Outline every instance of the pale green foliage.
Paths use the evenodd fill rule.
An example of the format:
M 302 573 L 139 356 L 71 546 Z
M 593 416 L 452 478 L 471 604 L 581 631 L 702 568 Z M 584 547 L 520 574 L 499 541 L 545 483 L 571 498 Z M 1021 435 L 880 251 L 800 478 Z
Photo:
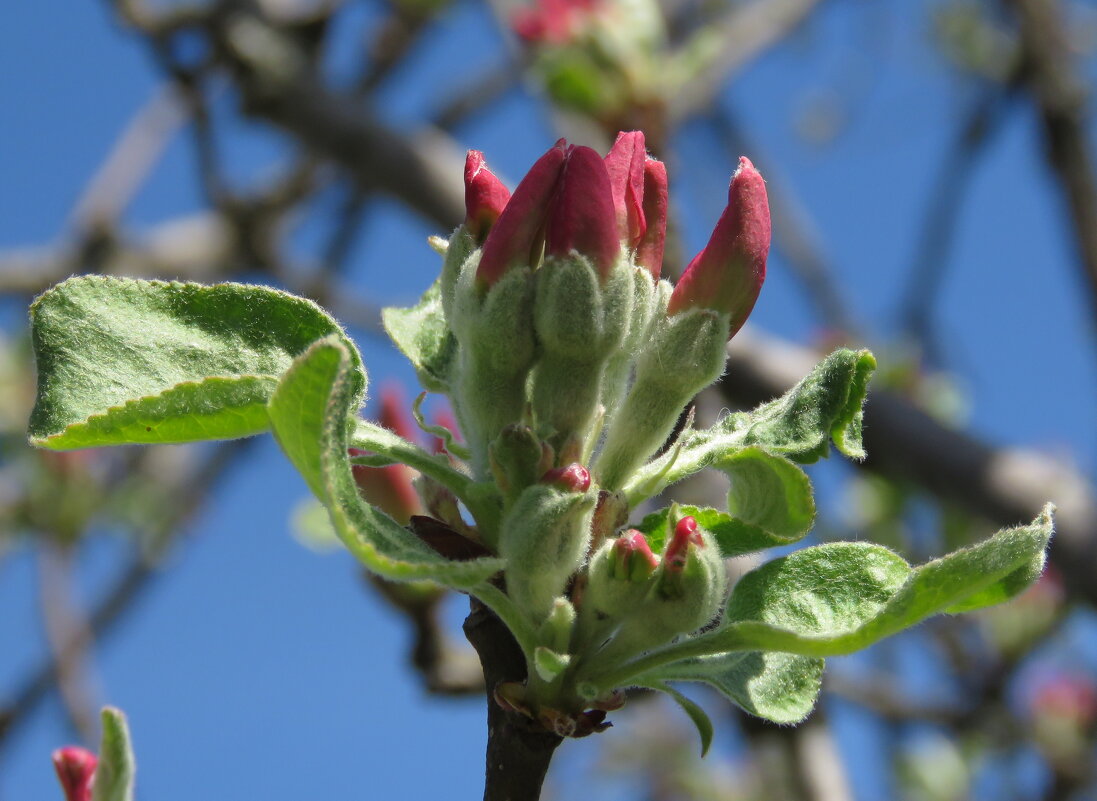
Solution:
M 136 767 L 126 718 L 121 711 L 112 707 L 105 707 L 101 712 L 102 735 L 93 785 L 92 801 L 133 801 Z
M 470 466 L 431 452 L 357 416 L 367 382 L 357 350 L 334 321 L 312 303 L 271 289 L 228 284 L 209 287 L 95 277 L 70 279 L 37 299 L 31 311 L 40 391 L 30 426 L 33 443 L 53 448 L 239 437 L 270 430 L 329 515 L 338 539 L 369 569 L 392 580 L 432 580 L 474 594 L 505 622 L 527 657 L 530 714 L 577 721 L 589 706 L 627 686 L 646 686 L 671 694 L 697 725 L 707 749 L 713 728 L 704 712 L 667 682 L 704 681 L 752 714 L 785 724 L 809 714 L 818 694 L 825 657 L 856 651 L 934 614 L 972 610 L 1012 598 L 1039 576 L 1052 526 L 1050 508 L 1036 521 L 916 568 L 886 548 L 866 543 L 837 543 L 804 549 L 765 564 L 741 578 L 727 598 L 723 558 L 799 542 L 812 528 L 815 508 L 810 481 L 799 465 L 826 456 L 832 443 L 844 455 L 861 459 L 862 404 L 875 361 L 868 351 L 837 350 L 783 397 L 748 412 L 729 414 L 708 430 L 687 429 L 659 456 L 649 461 L 697 386 L 682 384 L 682 349 L 694 357 L 698 381 L 712 379 L 722 365 L 726 320 L 694 313 L 690 336 L 669 337 L 666 319 L 617 311 L 635 330 L 598 341 L 610 353 L 586 354 L 584 337 L 573 330 L 553 369 L 564 376 L 571 360 L 595 365 L 536 393 L 529 388 L 546 377 L 543 345 L 529 318 L 537 289 L 536 272 L 514 271 L 483 294 L 472 281 L 473 250 L 457 276 L 457 252 L 448 254 L 454 297 L 451 321 L 438 283 L 410 310 L 385 310 L 386 327 L 428 388 L 451 395 L 472 455 Z M 435 522 L 458 538 L 467 532 L 483 555 L 452 560 L 361 498 L 351 465 L 405 464 L 415 468 L 453 516 Z M 660 565 L 634 575 L 612 576 L 613 544 L 632 507 L 707 466 L 722 471 L 730 481 L 726 510 L 686 507 L 658 510 L 639 524 Z M 95 801 L 129 801 L 132 785 L 132 762 L 123 718 L 112 712 L 103 739 L 109 762 Z M 555 486 L 544 471 L 578 461 L 594 464 L 589 486 Z M 675 563 L 665 556 L 676 525 L 687 514 L 701 527 Z M 618 409 L 590 411 L 599 398 L 618 398 Z
M 335 336 L 316 342 L 286 373 L 270 401 L 270 417 L 273 431 L 287 456 L 308 482 L 314 493 L 329 509 L 336 532 L 348 549 L 367 567 L 385 577 L 398 580 L 433 579 L 461 588 L 472 587 L 502 569 L 502 560 L 489 558 L 458 562 L 445 559 L 388 516 L 362 501 L 354 482 L 347 450 L 350 428 L 356 405 L 353 359 L 347 349 Z
M 29 425 L 32 443 L 59 450 L 117 444 L 181 442 L 250 436 L 267 430 L 266 401 L 294 357 L 316 340 L 333 333 L 346 341 L 337 323 L 313 303 L 273 289 L 235 284 L 208 286 L 92 276 L 70 279 L 39 296 L 30 312 L 40 389 Z M 355 399 L 360 399 L 364 388 L 357 351 L 353 350 L 357 377 L 353 378 Z

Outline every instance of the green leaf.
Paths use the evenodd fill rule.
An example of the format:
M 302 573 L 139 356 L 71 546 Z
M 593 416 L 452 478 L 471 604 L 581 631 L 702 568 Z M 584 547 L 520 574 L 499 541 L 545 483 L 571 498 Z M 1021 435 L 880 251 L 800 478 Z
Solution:
M 431 392 L 448 392 L 450 367 L 457 351 L 456 340 L 446 324 L 441 297 L 441 285 L 439 279 L 428 289 L 415 306 L 407 308 L 390 307 L 383 310 L 382 315 L 383 324 L 390 337 L 397 347 L 411 362 L 423 387 Z
M 132 801 L 134 793 L 134 784 L 136 768 L 129 732 L 125 716 L 120 710 L 106 706 L 101 712 L 102 734 L 92 793 L 92 801 Z
M 868 381 L 877 363 L 870 352 L 840 349 L 827 357 L 795 387 L 783 396 L 752 411 L 728 415 L 708 430 L 687 432 L 679 440 L 680 446 L 672 449 L 637 472 L 624 489 L 633 505 L 660 492 L 665 488 L 747 446 L 753 446 L 800 463 L 811 463 L 828 454 L 831 440 L 844 455 L 857 459 L 866 456 L 861 443 L 862 411 Z
M 791 724 L 801 722 L 813 709 L 820 689 L 824 663 L 822 659 L 776 652 L 747 651 L 718 654 L 675 662 L 637 679 L 638 684 L 646 685 L 651 677 L 667 681 L 699 681 L 709 684 L 749 713 L 776 723 Z
M 968 611 L 1005 600 L 1019 593 L 1043 568 L 1046 547 L 1052 532 L 1053 506 L 1049 505 L 1031 525 L 1004 530 L 982 542 L 914 568 L 888 549 L 867 543 L 835 543 L 806 549 L 773 561 L 745 575 L 736 585 L 729 599 L 723 625 L 716 630 L 642 656 L 632 662 L 587 679 L 600 691 L 625 685 L 634 678 L 654 675 L 663 679 L 666 667 L 689 658 L 748 651 L 774 651 L 819 658 L 853 653 L 936 614 Z
M 357 407 L 353 383 L 354 365 L 347 347 L 335 336 L 315 342 L 286 372 L 270 401 L 269 412 L 275 436 L 286 454 L 330 513 L 334 529 L 346 547 L 368 568 L 381 575 L 394 580 L 432 579 L 457 588 L 471 588 L 502 569 L 503 561 L 496 558 L 481 558 L 468 561 L 448 561 L 383 513 L 366 504 L 358 494 L 347 452 L 349 432 L 358 423 L 352 416 Z
M 30 308 L 32 333 L 38 371 L 38 395 L 29 426 L 32 444 L 59 450 L 131 443 L 162 443 L 243 437 L 267 431 L 266 403 L 284 370 L 315 340 L 335 333 L 345 344 L 354 365 L 351 379 L 356 404 L 365 388 L 359 356 L 336 322 L 312 302 L 270 288 L 232 284 L 208 286 L 94 276 L 71 278 L 41 295 Z
M 683 709 L 697 728 L 701 741 L 701 756 L 704 757 L 710 749 L 714 735 L 714 728 L 711 720 L 701 707 L 690 699 L 664 682 L 652 681 L 644 686 L 667 694 Z
M 987 540 L 914 568 L 885 547 L 864 543 L 835 543 L 802 550 L 771 562 L 742 577 L 728 601 L 725 627 L 710 636 L 714 645 L 723 642 L 737 650 L 756 648 L 824 657 L 852 653 L 938 613 L 968 611 L 1005 600 L 1020 592 L 1043 568 L 1046 546 L 1053 531 L 1050 506 L 1031 525 L 1004 530 Z
M 679 506 L 680 514 L 694 516 L 700 526 L 713 534 L 724 556 L 729 557 L 797 542 L 810 531 L 814 518 L 815 510 L 810 481 L 799 467 L 783 458 L 771 455 L 753 447 L 739 450 L 714 465 L 729 475 L 731 483 L 728 499 L 730 515 L 711 508 Z M 646 534 L 654 552 L 660 553 L 669 535 L 670 507 L 646 516 L 637 527 Z
M 543 646 L 537 646 L 534 651 L 534 668 L 542 680 L 550 682 L 556 679 L 570 664 L 571 658 L 570 654 L 562 654 Z

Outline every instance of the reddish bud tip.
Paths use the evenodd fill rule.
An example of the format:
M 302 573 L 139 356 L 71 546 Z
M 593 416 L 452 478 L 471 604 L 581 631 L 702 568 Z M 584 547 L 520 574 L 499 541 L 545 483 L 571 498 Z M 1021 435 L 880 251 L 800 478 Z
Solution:
M 766 264 L 771 235 L 771 227 L 768 200 L 764 180 L 746 157 L 742 157 L 730 184 L 728 205 L 717 224 L 707 245 L 690 263 L 675 288 L 668 306 L 668 314 L 675 314 L 690 308 L 706 308 L 731 314 L 729 338 L 740 329 L 753 308 L 765 278 Z
M 633 529 L 628 531 L 615 540 L 613 546 L 613 577 L 622 580 L 639 581 L 649 578 L 658 566 L 658 560 L 652 552 L 645 536 L 640 531 Z
M 553 201 L 546 232 L 545 247 L 547 254 L 565 256 L 574 251 L 587 256 L 603 280 L 608 277 L 620 250 L 612 191 L 606 165 L 596 151 L 588 147 L 576 146 L 570 148 L 560 181 L 559 189 Z
M 484 241 L 483 250 L 476 277 L 478 286 L 484 292 L 513 267 L 524 265 L 530 266 L 539 253 L 544 236 L 543 232 L 551 199 L 555 193 L 567 156 L 566 143 L 561 139 L 534 164 L 515 190 Z
M 590 488 L 591 478 L 589 471 L 582 465 L 578 463 L 573 463 L 567 466 L 550 470 L 542 476 L 541 483 L 553 485 L 562 490 L 579 493 L 585 492 Z
M 566 44 L 574 37 L 596 6 L 596 0 L 537 0 L 533 8 L 520 9 L 513 17 L 511 24 L 512 29 L 518 37 L 531 44 Z
M 635 261 L 638 265 L 647 269 L 656 280 L 660 277 L 665 244 L 669 199 L 667 174 L 665 164 L 647 156 L 644 165 L 643 211 L 646 224 L 646 229 L 636 245 Z
M 663 563 L 666 569 L 675 572 L 681 571 L 684 567 L 688 558 L 690 544 L 703 547 L 704 542 L 694 516 L 685 516 L 677 523 L 673 536 L 663 555 Z
M 387 384 L 381 390 L 381 408 L 378 415 L 378 422 L 404 439 L 413 441 L 416 437 L 416 427 L 407 407 L 401 388 L 396 384 Z
M 630 248 L 634 248 L 646 231 L 644 202 L 646 149 L 644 135 L 641 131 L 619 132 L 616 141 L 604 160 L 610 182 L 618 236 Z
M 465 225 L 477 242 L 482 242 L 503 211 L 510 197 L 510 192 L 496 176 L 488 169 L 482 151 L 471 150 L 467 153 L 464 176 L 466 215 Z
M 62 786 L 66 801 L 91 801 L 91 787 L 98 760 L 95 754 L 81 747 L 70 746 L 55 750 L 52 754 L 52 759 L 59 781 Z

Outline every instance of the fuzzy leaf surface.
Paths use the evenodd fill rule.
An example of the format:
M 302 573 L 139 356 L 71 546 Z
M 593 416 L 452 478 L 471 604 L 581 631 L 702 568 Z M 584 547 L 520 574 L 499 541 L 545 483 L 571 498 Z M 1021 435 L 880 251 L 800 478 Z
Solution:
M 709 684 L 747 712 L 779 724 L 791 724 L 801 722 L 813 709 L 820 689 L 824 663 L 822 659 L 777 652 L 746 651 L 711 655 L 680 661 L 655 671 L 652 675 L 666 681 L 699 681 Z M 637 682 L 645 685 L 647 677 L 640 677 Z
M 333 319 L 311 302 L 271 288 L 229 283 L 209 286 L 84 275 L 66 281 L 42 294 L 31 307 L 32 336 L 38 371 L 38 393 L 28 429 L 32 444 L 58 450 L 133 443 L 161 443 L 234 438 L 257 434 L 269 429 L 265 406 L 281 375 L 314 340 L 334 334 L 344 340 L 354 366 L 351 379 L 357 400 L 365 387 L 357 352 Z
M 865 543 L 834 543 L 805 549 L 768 563 L 741 578 L 729 598 L 723 625 L 717 630 L 666 649 L 654 659 L 665 664 L 677 653 L 683 657 L 737 651 L 764 650 L 823 657 L 852 653 L 939 613 L 966 612 L 1008 600 L 1029 585 L 1042 571 L 1053 526 L 1051 505 L 1030 525 L 1003 530 L 984 541 L 913 568 L 898 555 L 881 546 Z
M 842 454 L 855 459 L 865 458 L 862 442 L 863 408 L 868 382 L 876 366 L 875 358 L 868 350 L 840 349 L 826 357 L 803 380 L 784 395 L 751 411 L 729 414 L 708 430 L 684 432 L 675 447 L 637 472 L 625 489 L 632 503 L 651 497 L 667 487 L 747 446 L 753 446 L 800 463 L 811 463 L 828 454 L 831 442 Z
M 110 707 L 104 707 L 101 714 L 102 734 L 92 793 L 92 801 L 133 801 L 136 767 L 126 718 L 120 710 Z
M 457 353 L 457 344 L 445 321 L 441 298 L 441 285 L 439 279 L 428 289 L 415 306 L 406 308 L 390 307 L 383 310 L 382 318 L 385 329 L 396 346 L 411 362 L 423 387 L 432 392 L 448 392 L 450 366 Z
M 357 423 L 353 416 L 358 407 L 353 384 L 354 366 L 348 349 L 336 336 L 315 342 L 286 372 L 270 400 L 269 412 L 274 434 L 286 454 L 327 509 L 340 540 L 368 569 L 393 580 L 431 579 L 458 588 L 471 588 L 503 568 L 502 560 L 491 557 L 456 562 L 445 559 L 402 526 L 360 498 L 348 455 L 349 435 Z

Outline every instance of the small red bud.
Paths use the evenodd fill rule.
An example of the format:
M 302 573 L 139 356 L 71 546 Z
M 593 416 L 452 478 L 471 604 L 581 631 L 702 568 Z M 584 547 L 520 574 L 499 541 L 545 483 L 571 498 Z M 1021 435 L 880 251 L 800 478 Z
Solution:
M 587 256 L 603 281 L 608 277 L 620 250 L 613 196 L 608 172 L 602 158 L 590 147 L 574 146 L 569 149 L 565 166 L 561 175 L 559 189 L 553 201 L 547 224 L 545 243 L 546 254 L 565 256 L 574 251 Z
M 646 229 L 636 245 L 635 261 L 638 265 L 647 269 L 656 280 L 660 277 L 665 244 L 668 210 L 668 182 L 665 164 L 647 156 L 644 166 L 643 212 L 646 224 Z
M 488 169 L 482 152 L 470 149 L 467 154 L 464 175 L 466 215 L 465 225 L 478 243 L 483 242 L 488 232 L 502 213 L 510 197 L 510 192 L 500 180 Z
M 688 558 L 689 546 L 692 544 L 703 548 L 704 542 L 695 519 L 691 516 L 685 516 L 677 523 L 674 534 L 663 555 L 663 563 L 666 570 L 673 572 L 679 572 L 684 568 Z
M 520 265 L 534 266 L 530 263 L 538 256 L 544 236 L 543 232 L 551 200 L 556 190 L 567 156 L 566 142 L 562 138 L 535 163 L 519 184 L 485 239 L 476 277 L 477 285 L 484 292 L 512 268 Z
M 741 328 L 753 308 L 765 278 L 767 257 L 771 236 L 771 225 L 765 182 L 746 156 L 742 158 L 729 186 L 729 201 L 706 246 L 690 263 L 675 287 L 668 306 L 668 314 L 675 314 L 690 308 L 705 308 L 731 314 L 729 338 Z
M 70 746 L 55 750 L 52 754 L 52 759 L 59 781 L 62 786 L 66 801 L 91 801 L 91 787 L 98 761 L 96 754 L 81 747 Z
M 580 493 L 586 492 L 589 488 L 591 483 L 591 476 L 586 467 L 578 463 L 573 463 L 566 466 L 550 470 L 541 477 L 541 484 L 551 484 L 562 490 L 571 492 Z
M 414 441 L 416 437 L 416 427 L 413 419 L 407 410 L 407 405 L 400 387 L 396 384 L 388 384 L 381 389 L 381 408 L 378 415 L 378 422 L 383 426 L 401 437 L 410 441 Z
M 644 580 L 651 576 L 658 566 L 658 560 L 652 552 L 645 536 L 640 531 L 633 529 L 628 531 L 615 540 L 613 546 L 613 577 L 617 579 L 635 581 Z
M 618 236 L 630 248 L 634 247 L 644 234 L 646 229 L 644 202 L 646 152 L 644 135 L 641 131 L 619 132 L 613 146 L 604 159 L 611 186 Z

